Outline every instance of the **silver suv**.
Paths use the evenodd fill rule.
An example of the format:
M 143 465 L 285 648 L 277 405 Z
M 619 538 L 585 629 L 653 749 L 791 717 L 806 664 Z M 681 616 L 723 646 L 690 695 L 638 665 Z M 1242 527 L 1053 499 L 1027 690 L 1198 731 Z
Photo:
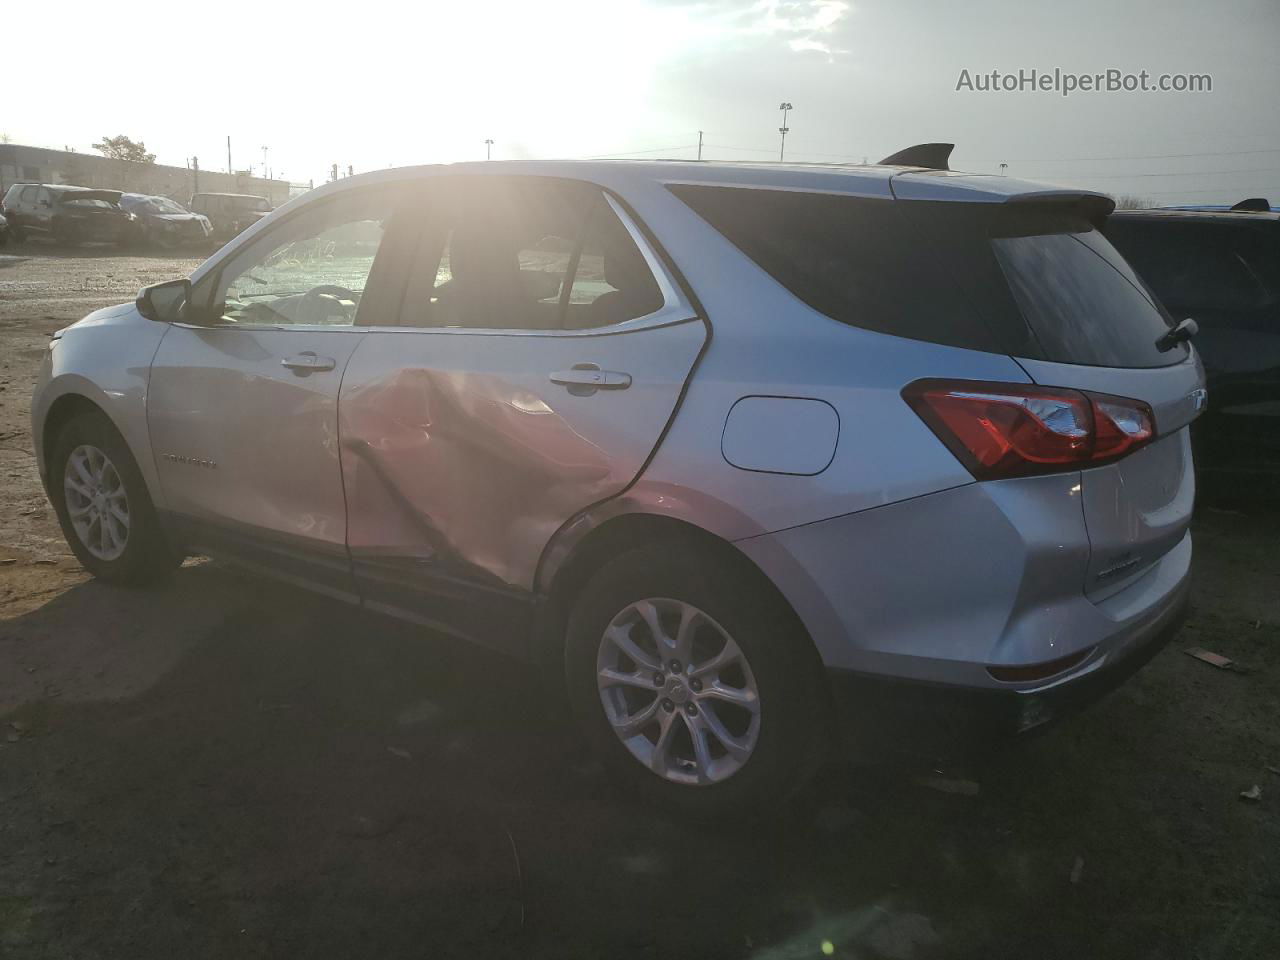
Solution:
M 162 574 L 191 552 L 225 557 L 322 592 L 558 668 L 588 740 L 630 789 L 700 813 L 771 803 L 798 788 L 836 738 L 853 749 L 940 749 L 1039 727 L 1132 671 L 1177 628 L 1187 590 L 1194 483 L 1187 428 L 1205 401 L 1197 354 L 1097 229 L 1112 207 L 1107 197 L 996 177 L 896 166 L 840 167 L 648 162 L 531 162 L 400 169 L 341 180 L 291 202 L 242 234 L 187 278 L 143 289 L 135 303 L 98 311 L 54 337 L 33 400 L 34 437 L 49 495 L 74 553 L 100 579 L 135 583 Z

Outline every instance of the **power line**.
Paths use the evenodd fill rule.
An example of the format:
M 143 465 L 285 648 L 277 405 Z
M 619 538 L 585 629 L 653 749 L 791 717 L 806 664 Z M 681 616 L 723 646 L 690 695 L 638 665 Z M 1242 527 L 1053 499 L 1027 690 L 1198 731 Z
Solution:
M 1123 160 L 1176 159 L 1185 158 L 1226 156 L 1238 156 L 1265 153 L 1280 153 L 1280 147 L 1238 151 L 1191 153 L 1155 155 L 1123 155 L 1088 157 L 1071 157 L 1040 159 L 1017 159 L 1008 162 L 1025 163 L 1087 162 L 1092 161 Z
M 1256 168 L 1233 170 L 1221 170 L 1145 173 L 1117 174 L 1106 175 L 1082 174 L 1075 175 L 1078 179 L 1085 180 L 1108 179 L 1128 179 L 1152 177 L 1178 177 L 1187 176 L 1191 177 L 1228 174 L 1247 174 L 1280 172 L 1280 167 L 1272 167 L 1270 168 Z
M 1212 194 L 1221 196 L 1233 193 L 1228 189 L 1218 188 L 1216 189 L 1194 190 L 1172 190 L 1150 191 L 1140 191 L 1145 195 L 1168 195 L 1172 194 L 1181 195 L 1197 195 Z M 1280 192 L 1276 190 L 1259 190 L 1255 195 L 1275 194 Z M 1234 195 L 1239 196 L 1238 192 Z
M 587 157 L 586 159 L 605 159 L 624 158 L 635 155 L 660 153 L 680 150 L 693 149 L 697 149 L 695 144 L 680 145 L 640 150 L 622 151 L 604 155 L 595 155 Z

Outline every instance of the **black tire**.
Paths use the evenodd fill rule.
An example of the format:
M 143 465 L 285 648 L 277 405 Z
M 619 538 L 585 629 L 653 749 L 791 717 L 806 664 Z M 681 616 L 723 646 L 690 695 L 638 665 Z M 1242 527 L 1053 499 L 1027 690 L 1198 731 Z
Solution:
M 647 545 L 630 550 L 605 565 L 580 591 L 569 617 L 565 650 L 565 670 L 570 702 L 588 742 L 629 794 L 697 818 L 752 816 L 774 809 L 803 788 L 821 764 L 829 746 L 828 701 L 816 650 L 794 614 L 761 575 L 741 569 L 695 543 L 678 541 Z M 606 627 L 630 604 L 648 598 L 664 598 L 692 605 L 716 621 L 746 656 L 760 698 L 759 730 L 754 749 L 740 769 L 720 782 L 700 785 L 674 783 L 648 769 L 619 739 L 605 714 L 597 684 L 597 657 Z
M 87 412 L 73 419 L 62 428 L 52 446 L 48 461 L 50 497 L 68 545 L 82 565 L 98 579 L 117 584 L 142 585 L 162 579 L 181 563 L 183 557 L 170 546 L 161 527 L 144 480 L 126 442 L 106 415 L 100 412 Z M 122 554 L 112 559 L 105 559 L 92 553 L 76 530 L 70 518 L 64 483 L 72 453 L 85 444 L 100 449 L 109 459 L 122 485 L 127 502 L 129 527 Z

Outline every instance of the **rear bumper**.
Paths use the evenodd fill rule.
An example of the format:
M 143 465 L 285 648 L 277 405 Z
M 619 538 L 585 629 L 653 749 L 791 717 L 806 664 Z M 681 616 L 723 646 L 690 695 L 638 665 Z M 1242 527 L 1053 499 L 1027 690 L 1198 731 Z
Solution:
M 1045 729 L 1104 696 L 1132 676 L 1168 643 L 1185 621 L 1190 583 L 1184 579 L 1149 618 L 1130 626 L 1072 672 L 1037 686 L 999 689 L 962 687 L 835 669 L 826 672 L 836 720 L 844 747 L 859 756 L 965 759 L 976 757 L 1018 736 Z

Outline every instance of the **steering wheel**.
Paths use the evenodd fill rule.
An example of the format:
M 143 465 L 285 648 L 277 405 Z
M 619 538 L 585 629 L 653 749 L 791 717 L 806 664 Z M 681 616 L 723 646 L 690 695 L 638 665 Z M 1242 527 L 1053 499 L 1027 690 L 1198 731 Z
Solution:
M 353 321 L 355 306 L 359 299 L 359 295 L 345 287 L 332 284 L 320 284 L 303 294 L 298 307 L 298 313 L 302 316 L 307 317 L 309 322 L 324 323 L 325 319 L 309 320 L 312 314 L 325 318 L 338 315 L 345 324 Z

